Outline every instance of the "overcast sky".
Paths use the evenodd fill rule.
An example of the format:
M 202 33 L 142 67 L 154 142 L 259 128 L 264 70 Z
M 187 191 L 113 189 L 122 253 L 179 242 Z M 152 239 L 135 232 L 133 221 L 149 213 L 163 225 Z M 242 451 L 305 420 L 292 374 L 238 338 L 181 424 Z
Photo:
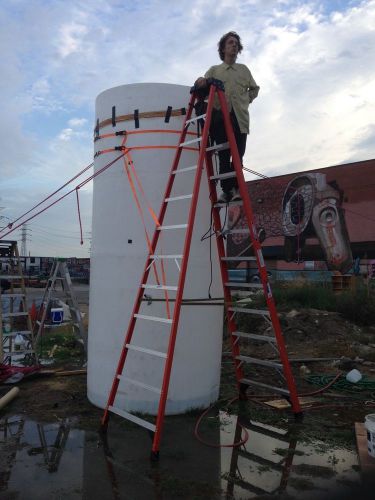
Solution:
M 344 163 L 375 158 L 375 0 L 329 0 L 323 1 L 265 0 L 0 0 L 0 72 L 0 132 L 1 172 L 0 187 L 1 225 L 15 219 L 56 189 L 92 161 L 93 153 L 92 135 L 95 97 L 103 90 L 118 85 L 141 82 L 163 82 L 190 85 L 213 64 L 218 64 L 217 41 L 223 33 L 234 29 L 242 37 L 244 49 L 238 61 L 249 66 L 260 88 L 259 98 L 251 105 L 251 130 L 244 165 L 265 175 L 276 175 Z M 33 255 L 88 256 L 91 218 L 91 185 L 80 193 L 85 244 L 80 247 L 75 196 L 71 196 L 29 223 L 28 250 Z M 20 229 L 5 238 L 20 239 Z

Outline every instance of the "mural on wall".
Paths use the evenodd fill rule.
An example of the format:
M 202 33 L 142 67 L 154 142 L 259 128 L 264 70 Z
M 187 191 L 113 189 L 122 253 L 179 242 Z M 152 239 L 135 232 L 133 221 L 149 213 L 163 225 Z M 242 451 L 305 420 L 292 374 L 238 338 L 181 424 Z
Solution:
M 247 183 L 257 229 L 264 248 L 272 258 L 286 262 L 301 263 L 305 261 L 322 262 L 327 270 L 345 273 L 352 269 L 355 259 L 371 257 L 371 248 L 374 248 L 375 230 L 375 186 L 367 181 L 375 165 L 375 160 L 370 161 L 328 168 L 322 170 L 253 181 Z M 243 234 L 232 234 L 228 240 L 228 253 L 235 255 L 251 255 L 251 246 L 248 236 Z M 240 206 L 230 207 L 228 218 L 230 227 L 245 228 L 246 224 Z

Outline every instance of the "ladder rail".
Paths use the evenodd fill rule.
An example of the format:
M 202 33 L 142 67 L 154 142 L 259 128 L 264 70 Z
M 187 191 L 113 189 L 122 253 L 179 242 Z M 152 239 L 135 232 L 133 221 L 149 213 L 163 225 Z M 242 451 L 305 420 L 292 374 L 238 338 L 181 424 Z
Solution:
M 153 442 L 152 449 L 153 453 L 158 453 L 160 442 L 164 419 L 165 409 L 173 361 L 173 357 L 181 308 L 181 304 L 182 300 L 190 252 L 193 228 L 198 202 L 199 193 L 203 170 L 206 157 L 206 145 L 208 144 L 209 130 L 215 93 L 215 88 L 211 86 L 209 94 L 206 115 L 206 120 L 201 138 L 199 155 L 197 165 L 197 169 L 194 182 L 193 195 L 190 207 L 187 228 L 184 245 L 181 266 L 173 316 L 173 321 L 169 339 L 167 354 L 162 385 L 162 390 L 156 422 L 156 430 Z M 195 98 L 193 93 L 193 103 Z
M 254 216 L 243 173 L 241 161 L 239 155 L 237 146 L 226 103 L 225 95 L 223 91 L 218 88 L 217 92 L 223 116 L 224 124 L 232 155 L 232 161 L 237 177 L 238 186 L 243 202 L 243 207 L 246 217 L 255 254 L 266 301 L 268 307 L 276 338 L 277 338 L 280 357 L 283 367 L 284 372 L 290 392 L 290 396 L 293 408 L 296 413 L 301 413 L 301 409 L 294 379 L 289 362 L 288 357 L 283 338 L 280 324 L 265 265 L 260 244 L 254 222 Z
M 116 375 L 121 374 L 127 357 L 128 350 L 126 345 L 130 344 L 133 334 L 135 328 L 136 320 L 135 314 L 139 311 L 144 293 L 144 289 L 139 286 L 131 315 L 131 319 L 128 326 L 125 336 L 125 340 L 121 352 L 118 364 L 116 370 Z M 159 213 L 158 220 L 162 226 L 168 205 L 164 200 L 170 197 L 176 175 L 174 175 L 179 163 L 183 148 L 177 147 L 170 171 L 168 181 Z M 154 260 L 151 256 L 155 254 L 155 252 L 161 231 L 155 230 L 151 243 L 151 248 L 144 267 L 141 283 L 146 283 L 149 274 Z M 113 406 L 120 380 L 116 376 L 113 381 L 106 407 L 101 422 L 102 429 L 107 427 L 109 415 L 109 407 Z M 187 121 L 190 120 L 194 108 L 195 98 L 193 93 L 190 99 L 188 108 L 183 127 L 179 139 L 179 144 L 184 143 L 188 131 L 186 125 Z
M 228 287 L 224 286 L 223 288 L 228 326 L 231 333 L 230 338 L 232 357 L 234 361 L 238 390 L 240 390 L 240 385 L 239 380 L 244 379 L 244 374 L 241 362 L 237 358 L 240 354 L 239 343 L 234 340 L 233 332 L 238 330 L 234 315 L 229 313 L 228 309 L 232 303 L 232 298 L 231 293 Z M 219 235 L 216 239 L 221 276 L 223 284 L 229 282 L 229 276 L 228 269 L 223 259 L 226 255 L 223 237 L 221 235 L 221 221 L 218 209 L 213 209 L 213 219 L 215 232 Z M 207 177 L 211 199 L 213 206 L 217 201 L 217 195 L 214 183 L 211 178 L 214 172 L 212 158 L 212 152 L 206 155 L 206 169 Z

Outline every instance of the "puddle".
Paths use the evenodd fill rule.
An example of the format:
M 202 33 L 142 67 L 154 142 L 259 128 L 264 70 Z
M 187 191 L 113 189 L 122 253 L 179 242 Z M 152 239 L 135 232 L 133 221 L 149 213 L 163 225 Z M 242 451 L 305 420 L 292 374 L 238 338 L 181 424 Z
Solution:
M 351 492 L 358 491 L 360 483 L 357 454 L 352 451 L 340 448 L 331 448 L 328 443 L 316 441 L 312 444 L 304 444 L 303 426 L 296 426 L 283 430 L 251 420 L 239 420 L 237 416 L 225 417 L 226 425 L 221 431 L 221 444 L 229 444 L 233 442 L 233 437 L 238 441 L 246 428 L 249 437 L 245 445 L 235 448 L 222 448 L 221 459 L 222 481 L 222 490 L 227 492 L 227 498 L 243 499 L 258 498 L 266 498 L 270 495 L 282 495 L 286 498 L 295 498 L 307 500 L 319 498 L 336 499 L 351 498 Z
M 16 416 L 0 420 L 0 499 L 95 499 L 174 499 L 178 498 L 225 499 L 277 498 L 282 499 L 330 499 L 353 498 L 359 484 L 357 453 L 340 448 L 331 449 L 326 442 L 304 443 L 303 426 L 299 431 L 294 427 L 284 430 L 250 420 L 241 421 L 250 436 L 244 446 L 233 448 L 212 448 L 202 445 L 193 435 L 196 417 L 171 417 L 167 419 L 162 445 L 161 459 L 157 464 L 149 461 L 151 439 L 147 431 L 116 419 L 111 420 L 106 443 L 101 440 L 98 433 L 75 429 L 70 419 L 44 424 Z M 239 441 L 243 432 L 237 417 L 221 413 L 206 420 L 202 428 L 204 439 L 212 443 L 227 445 Z

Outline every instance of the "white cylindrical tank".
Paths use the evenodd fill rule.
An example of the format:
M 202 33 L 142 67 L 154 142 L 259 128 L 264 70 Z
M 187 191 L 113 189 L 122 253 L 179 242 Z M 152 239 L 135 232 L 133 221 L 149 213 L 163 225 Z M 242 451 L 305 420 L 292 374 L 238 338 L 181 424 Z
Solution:
M 148 252 L 144 228 L 122 160 L 120 160 L 94 179 L 88 350 L 88 398 L 94 405 L 105 407 L 114 377 Z M 169 84 L 142 83 L 116 87 L 102 92 L 96 99 L 96 119 L 100 124 L 99 135 L 110 134 L 120 131 L 136 131 L 140 133 L 126 135 L 126 146 L 138 148 L 130 151 L 135 168 L 149 203 L 158 216 L 179 137 L 184 119 L 181 108 L 187 107 L 190 98 L 189 87 Z M 222 342 L 223 307 L 219 305 L 182 305 L 166 411 L 167 415 L 180 413 L 192 408 L 205 407 L 217 399 L 219 390 Z M 207 299 L 212 275 L 211 298 L 223 297 L 215 238 L 201 241 L 201 237 L 209 230 L 211 217 L 206 172 L 203 173 L 184 294 L 185 299 Z M 165 359 L 145 352 L 129 351 L 123 375 L 131 380 L 155 387 L 161 387 Z M 129 411 L 157 413 L 159 394 L 128 381 L 121 381 L 114 406 Z M 170 324 L 138 319 L 132 342 L 136 346 L 166 353 L 170 330 Z M 182 254 L 186 229 L 163 230 L 156 254 Z M 167 318 L 165 292 L 151 289 L 144 291 L 150 300 L 142 302 L 140 314 L 150 316 Z M 163 226 L 187 223 L 190 198 L 170 203 Z M 176 196 L 192 193 L 195 170 L 190 170 L 176 175 L 175 186 L 171 195 Z M 177 286 L 181 260 L 164 259 L 166 285 Z M 121 145 L 125 135 L 111 136 L 95 140 L 95 153 Z M 115 151 L 100 154 L 95 157 L 95 173 L 122 153 Z M 147 209 L 147 204 L 134 181 L 140 199 L 150 239 L 156 226 Z M 198 154 L 196 150 L 182 152 L 179 168 L 197 165 Z M 163 274 L 158 262 L 159 281 L 163 283 Z M 165 118 L 168 107 L 172 107 L 171 119 Z M 169 291 L 169 299 L 175 299 L 176 291 Z M 156 284 L 156 279 L 152 271 L 149 282 Z M 153 149 L 148 146 L 165 146 Z M 171 314 L 174 303 L 170 302 Z M 195 125 L 190 131 L 196 133 Z M 116 118 L 115 127 L 112 118 Z

